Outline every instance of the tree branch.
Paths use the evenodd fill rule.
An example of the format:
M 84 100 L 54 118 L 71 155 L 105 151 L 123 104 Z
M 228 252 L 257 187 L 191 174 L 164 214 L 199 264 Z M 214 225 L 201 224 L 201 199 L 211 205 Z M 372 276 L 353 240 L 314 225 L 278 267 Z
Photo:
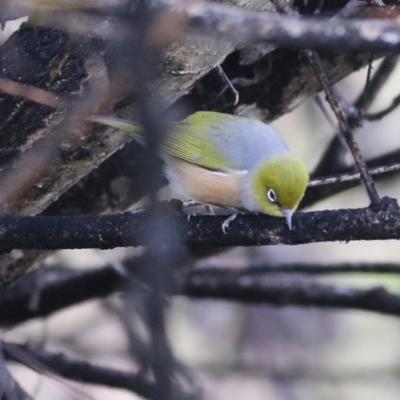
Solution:
M 340 182 L 327 185 L 314 186 L 310 186 L 307 190 L 304 197 L 301 202 L 299 209 L 304 208 L 329 197 L 360 185 L 358 181 L 348 181 L 346 182 Z M 367 161 L 367 164 L 373 172 L 374 168 L 379 168 L 384 165 L 391 166 L 389 165 L 394 165 L 400 162 L 400 150 L 396 150 L 391 152 L 374 158 Z M 393 178 L 399 173 L 395 171 L 386 171 L 386 172 L 376 176 L 375 181 L 381 181 Z M 352 174 L 354 170 L 354 167 L 347 167 L 339 169 L 338 174 Z
M 272 14 L 266 14 L 240 10 L 231 7 L 218 4 L 202 3 L 194 3 L 180 11 L 189 18 L 189 27 L 198 33 L 216 34 L 226 38 L 237 45 L 264 42 L 281 46 L 304 49 L 325 49 L 328 45 L 330 50 L 379 52 L 386 51 L 398 51 L 400 46 L 400 28 L 395 21 L 386 21 L 374 19 L 366 20 L 354 20 L 318 18 L 300 18 L 286 15 Z M 400 8 L 395 11 L 400 12 Z
M 244 268 L 214 267 L 184 270 L 174 274 L 173 294 L 194 297 L 225 298 L 233 301 L 256 302 L 280 305 L 311 305 L 327 307 L 362 309 L 392 315 L 400 315 L 400 297 L 381 288 L 365 289 L 352 288 L 336 285 L 324 285 L 281 275 L 289 273 L 313 275 L 339 274 L 348 273 L 400 274 L 400 264 L 348 264 L 328 265 L 288 264 L 286 265 L 268 265 L 248 266 Z M 111 266 L 97 269 L 70 270 L 65 268 L 51 267 L 25 277 L 9 288 L 4 289 L 0 294 L 0 326 L 4 327 L 17 325 L 31 319 L 48 316 L 70 306 L 119 292 L 124 286 L 126 279 L 120 276 Z M 146 282 L 146 273 L 140 269 L 141 259 L 130 259 L 123 262 L 135 279 Z M 39 287 L 39 301 L 36 308 L 30 307 L 32 295 L 32 287 Z M 377 295 L 386 298 L 387 302 L 373 302 L 372 298 Z M 248 295 L 255 287 L 256 299 Z M 245 281 L 251 286 L 245 291 Z M 139 285 L 133 291 L 140 290 Z M 214 283 L 216 288 L 211 288 Z
M 0 218 L 0 251 L 5 252 L 16 248 L 45 250 L 95 248 L 108 249 L 118 247 L 147 245 L 144 234 L 149 213 L 164 219 L 167 212 L 169 216 L 165 228 L 181 244 L 200 246 L 213 246 L 217 247 L 274 245 L 280 244 L 293 245 L 310 243 L 361 240 L 383 240 L 400 238 L 400 209 L 395 200 L 384 197 L 383 207 L 373 208 L 330 210 L 316 212 L 296 213 L 293 220 L 293 230 L 289 231 L 283 219 L 265 215 L 245 214 L 240 215 L 229 225 L 228 234 L 223 234 L 221 227 L 227 216 L 196 216 L 187 221 L 187 215 L 183 214 L 176 206 L 170 207 L 169 203 L 160 203 L 155 209 L 134 213 L 128 212 L 119 214 L 98 216 L 22 217 L 4 216 Z M 172 242 L 167 237 L 164 245 L 169 246 Z
M 39 348 L 13 343 L 2 342 L 6 360 L 21 363 L 42 373 L 46 373 L 50 375 L 54 374 L 76 381 L 85 383 L 103 385 L 114 388 L 125 389 L 137 394 L 145 398 L 153 398 L 155 391 L 155 385 L 139 375 L 127 372 L 104 367 L 96 366 L 86 361 L 73 359 L 61 353 L 52 353 Z
M 244 303 L 259 304 L 272 304 L 278 306 L 308 306 L 328 308 L 351 309 L 358 309 L 372 311 L 388 315 L 400 316 L 400 296 L 389 292 L 385 288 L 377 287 L 365 290 L 339 285 L 329 285 L 313 282 L 312 283 L 289 278 L 285 279 L 262 279 L 258 276 L 232 277 L 207 275 L 203 277 L 197 276 L 192 280 L 181 280 L 180 292 L 193 298 L 201 298 L 227 300 Z

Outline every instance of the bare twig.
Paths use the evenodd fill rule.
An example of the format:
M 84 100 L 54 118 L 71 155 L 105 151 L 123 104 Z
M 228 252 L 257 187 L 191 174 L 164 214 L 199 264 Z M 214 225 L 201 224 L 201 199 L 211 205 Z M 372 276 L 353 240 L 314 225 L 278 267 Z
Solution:
M 309 206 L 317 202 L 355 187 L 359 185 L 359 182 L 355 181 L 349 181 L 347 182 L 343 182 L 330 185 L 325 185 L 310 187 L 306 192 L 302 200 L 299 208 L 301 209 Z M 389 166 L 400 162 L 400 150 L 396 150 L 382 155 L 366 161 L 370 169 L 387 165 Z M 399 173 L 395 171 L 375 175 L 375 181 L 381 181 L 395 178 Z M 344 167 L 339 168 L 339 174 L 343 173 L 350 174 L 354 172 L 354 166 Z
M 374 55 L 371 55 L 370 60 L 367 71 L 366 81 L 363 92 L 361 94 L 358 100 L 360 106 L 356 107 L 358 110 L 358 118 L 357 125 L 358 127 L 361 123 L 363 110 L 365 110 L 366 106 L 365 101 L 369 98 L 370 100 L 371 96 L 368 96 L 369 88 L 371 82 L 372 68 L 372 63 L 374 59 Z M 348 118 L 348 120 L 350 116 L 349 114 Z M 350 124 L 349 122 L 349 126 L 351 126 Z
M 94 384 L 106 385 L 109 387 L 126 389 L 146 398 L 153 398 L 155 391 L 155 385 L 142 377 L 132 373 L 112 369 L 93 365 L 86 361 L 72 359 L 65 355 L 60 353 L 53 353 L 40 349 L 13 343 L 3 343 L 5 355 L 8 360 L 12 360 L 16 362 L 21 363 L 42 373 L 46 373 L 53 376 L 59 376 L 76 381 Z
M 216 68 L 219 74 L 226 83 L 232 92 L 234 96 L 234 100 L 233 105 L 236 106 L 239 102 L 239 93 L 235 88 L 233 85 L 233 84 L 224 71 L 220 65 L 219 64 Z
M 341 182 L 347 182 L 361 179 L 361 175 L 358 171 L 353 173 L 346 173 L 338 175 L 311 179 L 308 185 L 310 187 L 324 185 Z M 377 175 L 389 172 L 400 170 L 400 163 L 395 163 L 390 165 L 385 165 L 369 169 L 369 173 L 372 175 Z
M 335 97 L 328 79 L 319 61 L 317 54 L 307 49 L 304 53 L 307 57 L 319 80 L 322 87 L 326 94 L 329 103 L 336 116 L 341 131 L 349 147 L 361 175 L 361 177 L 365 185 L 372 204 L 376 206 L 381 204 L 381 200 L 377 191 L 373 180 L 367 168 L 357 144 L 354 139 L 345 115 L 339 103 Z
M 364 116 L 365 119 L 369 121 L 376 121 L 381 119 L 396 109 L 400 104 L 400 94 L 393 99 L 391 104 L 386 108 L 385 109 L 378 112 L 366 114 Z
M 367 273 L 380 274 L 393 274 L 400 275 L 400 264 L 394 263 L 365 263 L 353 264 L 349 263 L 337 264 L 311 264 L 293 263 L 295 264 L 269 265 L 247 265 L 242 268 L 227 267 L 226 265 L 220 266 L 215 265 L 188 270 L 186 274 L 190 279 L 194 279 L 198 276 L 212 275 L 213 276 L 239 277 L 268 275 L 275 274 L 286 274 L 290 273 L 312 275 L 351 274 L 357 273 L 360 277 Z
M 364 110 L 368 109 L 376 99 L 380 91 L 391 75 L 395 68 L 397 64 L 399 57 L 398 55 L 392 55 L 387 57 L 382 61 L 372 78 L 369 81 L 367 76 L 368 83 L 364 90 L 354 103 L 354 107 Z
M 54 108 L 66 108 L 66 101 L 55 95 L 49 91 L 45 90 L 29 85 L 24 85 L 18 82 L 8 79 L 0 78 L 0 91 L 1 91 L 10 95 L 22 97 L 28 100 Z
M 33 400 L 33 398 L 25 392 L 13 377 L 6 366 L 3 346 L 0 344 L 0 398 L 6 400 Z
M 354 109 L 358 109 L 361 114 L 363 115 L 373 102 L 397 65 L 398 56 L 390 56 L 385 58 L 379 66 L 372 78 L 368 84 L 368 89 L 365 88 L 354 103 Z M 344 144 L 343 135 L 335 135 L 327 147 L 325 152 L 312 175 L 317 176 L 325 175 L 335 173 L 339 169 L 344 167 L 344 155 L 347 149 Z M 359 116 L 349 115 L 347 117 L 349 125 L 353 129 L 359 127 Z

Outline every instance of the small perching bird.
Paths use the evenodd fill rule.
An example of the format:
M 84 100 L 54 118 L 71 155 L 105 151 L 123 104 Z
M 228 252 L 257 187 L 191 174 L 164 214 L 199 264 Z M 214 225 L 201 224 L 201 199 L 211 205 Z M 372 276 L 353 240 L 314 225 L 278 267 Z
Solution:
M 263 213 L 273 216 L 285 218 L 290 230 L 292 226 L 292 216 L 305 192 L 309 178 L 303 161 L 291 153 L 283 139 L 274 129 L 260 121 L 237 116 L 213 112 L 197 112 L 178 123 L 161 142 L 162 156 L 166 163 L 165 174 L 174 190 L 185 198 L 213 205 Z M 133 133 L 140 140 L 140 127 L 128 121 L 111 117 L 95 116 L 90 120 Z M 223 231 L 228 226 L 224 222 Z

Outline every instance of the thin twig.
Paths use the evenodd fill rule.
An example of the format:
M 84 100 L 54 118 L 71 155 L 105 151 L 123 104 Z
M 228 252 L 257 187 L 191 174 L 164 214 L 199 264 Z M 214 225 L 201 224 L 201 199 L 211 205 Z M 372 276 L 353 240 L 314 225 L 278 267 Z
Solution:
M 400 95 L 397 95 L 392 101 L 392 103 L 386 108 L 380 111 L 375 113 L 371 113 L 364 115 L 364 118 L 369 121 L 377 121 L 381 119 L 396 109 L 400 104 Z
M 187 277 L 193 280 L 197 277 L 210 275 L 215 277 L 222 276 L 239 278 L 240 277 L 269 275 L 295 273 L 295 274 L 318 275 L 345 274 L 359 274 L 360 277 L 369 276 L 365 273 L 382 274 L 382 275 L 391 274 L 400 275 L 400 264 L 392 263 L 366 263 L 352 264 L 348 263 L 338 264 L 295 264 L 269 265 L 247 265 L 243 268 L 231 267 L 224 265 L 215 265 L 187 270 Z
M 344 149 L 346 147 L 346 143 L 343 136 L 340 131 L 338 127 L 329 114 L 327 109 L 324 104 L 319 94 L 314 97 L 315 102 L 321 111 L 327 121 L 334 131 L 335 136 L 333 140 L 337 140 L 341 142 Z
M 364 89 L 353 104 L 354 108 L 359 110 L 363 115 L 368 108 L 369 108 L 376 98 L 387 81 L 397 64 L 398 56 L 391 56 L 384 59 L 377 69 L 368 85 L 368 90 Z M 335 135 L 327 147 L 325 152 L 313 173 L 312 176 L 320 176 L 334 173 L 344 167 L 344 155 L 346 146 L 343 146 L 343 136 Z M 359 119 L 352 114 L 347 116 L 348 122 L 352 129 L 359 127 Z
M 66 390 L 74 397 L 81 399 L 94 400 L 92 397 L 81 390 L 70 382 L 65 381 L 62 374 L 59 374 L 48 365 L 44 363 L 39 359 L 31 354 L 27 349 L 13 343 L 2 341 L 1 344 L 6 359 L 18 362 L 35 371 L 40 374 L 51 376 L 56 381 L 63 385 Z M 75 371 L 76 374 L 75 379 L 79 381 L 76 376 L 79 376 L 79 371 Z M 84 362 L 87 366 L 88 363 Z
M 28 100 L 57 109 L 61 109 L 66 107 L 66 100 L 54 94 L 47 90 L 42 89 L 29 85 L 25 85 L 13 80 L 8 79 L 0 78 L 0 91 L 8 94 L 14 96 L 22 97 Z
M 361 108 L 362 110 L 366 110 L 370 107 L 377 97 L 380 91 L 391 75 L 395 68 L 397 64 L 399 57 L 398 55 L 393 55 L 385 58 L 381 63 L 377 69 L 375 73 L 368 83 L 368 87 L 365 87 L 363 92 L 354 103 L 354 108 Z
M 155 384 L 135 374 L 131 373 L 93 365 L 85 360 L 78 360 L 70 358 L 64 354 L 48 352 L 42 349 L 30 347 L 14 343 L 7 343 L 3 342 L 5 356 L 10 360 L 23 364 L 41 373 L 46 373 L 54 378 L 61 377 L 80 382 L 102 385 L 115 388 L 122 388 L 128 390 L 146 398 L 153 398 L 155 391 Z M 84 394 L 82 392 L 80 398 L 83 398 Z
M 365 101 L 367 98 L 371 81 L 372 69 L 372 64 L 374 57 L 372 54 L 370 57 L 370 61 L 368 65 L 366 81 L 363 92 L 361 94 L 358 100 L 358 107 L 356 107 L 358 110 L 358 117 L 357 126 L 360 126 L 363 118 L 363 111 L 366 108 Z
M 322 67 L 317 54 L 309 49 L 304 52 L 320 83 L 325 92 L 328 101 L 337 118 L 340 129 L 349 147 L 367 190 L 372 205 L 376 206 L 381 204 L 381 199 L 377 191 L 373 180 L 362 157 L 362 156 L 357 144 L 354 139 L 345 115 L 339 103 L 333 93 L 329 80 Z
M 231 90 L 234 96 L 234 101 L 233 105 L 236 106 L 239 102 L 239 93 L 233 85 L 231 81 L 226 74 L 220 65 L 219 64 L 216 68 L 219 74 L 222 78 L 227 84 Z
M 329 197 L 336 195 L 359 185 L 358 181 L 350 181 L 348 182 L 343 182 L 331 185 L 323 185 L 310 188 L 307 190 L 298 209 L 303 209 Z M 394 164 L 400 162 L 400 150 L 395 150 L 393 151 L 374 158 L 367 161 L 370 169 L 381 166 Z M 399 176 L 399 170 L 382 174 L 375 175 L 375 181 L 382 181 Z M 352 167 L 342 167 L 338 172 L 339 174 L 344 173 L 354 173 L 354 166 Z M 327 172 L 326 174 L 314 175 L 317 178 L 324 176 L 330 176 Z
M 322 177 L 313 179 L 309 182 L 308 187 L 312 187 L 336 183 L 341 182 L 347 182 L 357 180 L 361 178 L 361 175 L 358 171 L 353 173 L 346 173 L 338 175 Z M 395 163 L 390 165 L 385 165 L 369 169 L 369 173 L 372 175 L 376 175 L 393 171 L 400 170 L 400 163 Z

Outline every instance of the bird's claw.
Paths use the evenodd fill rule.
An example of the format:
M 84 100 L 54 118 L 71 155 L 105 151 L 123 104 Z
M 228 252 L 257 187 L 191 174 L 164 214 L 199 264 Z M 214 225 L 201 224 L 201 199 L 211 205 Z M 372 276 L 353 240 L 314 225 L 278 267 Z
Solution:
M 187 203 L 188 205 L 189 203 L 188 207 L 193 206 L 204 205 L 206 212 L 207 213 L 205 213 L 201 211 L 194 211 L 189 213 L 187 219 L 188 217 L 188 221 L 190 221 L 191 217 L 201 215 L 205 215 L 203 214 L 210 215 L 215 215 L 213 208 L 210 205 L 202 203 L 197 202 L 192 200 L 188 200 Z
M 235 214 L 231 214 L 223 223 L 222 226 L 222 230 L 224 234 L 227 234 L 227 232 L 226 230 L 229 226 L 232 221 L 236 218 L 238 214 L 236 212 Z
M 193 211 L 187 214 L 187 220 L 189 223 L 191 218 L 202 214 L 200 211 Z

